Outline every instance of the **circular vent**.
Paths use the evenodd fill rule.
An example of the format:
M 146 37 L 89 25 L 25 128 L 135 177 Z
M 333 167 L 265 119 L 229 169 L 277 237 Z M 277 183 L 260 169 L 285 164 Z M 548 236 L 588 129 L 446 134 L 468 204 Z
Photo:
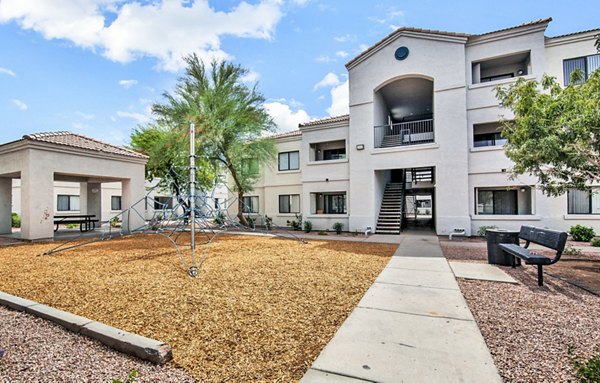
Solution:
M 395 58 L 398 60 L 403 60 L 407 58 L 409 54 L 409 50 L 407 47 L 403 46 L 402 46 L 395 51 Z

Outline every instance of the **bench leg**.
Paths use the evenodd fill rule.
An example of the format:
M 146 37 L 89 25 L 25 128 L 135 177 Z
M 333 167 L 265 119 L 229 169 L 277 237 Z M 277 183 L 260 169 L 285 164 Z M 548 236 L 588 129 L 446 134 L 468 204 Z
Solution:
M 538 271 L 538 286 L 543 286 L 543 269 L 542 265 L 537 265 Z

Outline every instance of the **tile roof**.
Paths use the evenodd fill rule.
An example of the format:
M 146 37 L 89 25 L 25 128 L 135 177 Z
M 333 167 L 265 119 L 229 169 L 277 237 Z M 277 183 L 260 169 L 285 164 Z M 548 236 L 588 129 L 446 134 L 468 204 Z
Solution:
M 297 136 L 301 136 L 302 132 L 299 130 L 295 130 L 291 131 L 282 133 L 275 134 L 270 136 L 272 138 L 281 138 Z
M 571 36 L 592 32 L 600 32 L 600 28 L 594 28 L 596 29 L 591 29 L 582 31 L 574 32 L 566 34 L 554 36 L 551 36 L 549 37 L 550 39 L 559 38 Z
M 333 123 L 340 122 L 349 121 L 349 115 L 347 114 L 345 115 L 337 116 L 320 119 L 310 121 L 305 123 L 302 123 L 298 126 L 302 127 L 306 127 L 315 126 L 328 123 Z
M 369 52 L 386 43 L 386 42 L 397 34 L 404 31 L 448 36 L 455 37 L 462 37 L 466 38 L 482 36 L 524 27 L 552 22 L 552 18 L 545 18 L 532 21 L 515 26 L 480 34 L 471 34 L 452 32 L 437 30 L 426 29 L 410 27 L 401 27 L 389 34 L 385 37 L 377 42 L 372 46 L 361 53 L 346 64 L 346 67 L 350 66 L 360 58 Z
M 46 132 L 24 135 L 22 139 L 27 140 L 43 142 L 59 145 L 73 147 L 100 152 L 109 154 L 113 154 L 144 159 L 148 159 L 148 156 L 132 150 L 123 147 L 110 144 L 82 135 L 65 131 L 58 131 L 56 132 Z

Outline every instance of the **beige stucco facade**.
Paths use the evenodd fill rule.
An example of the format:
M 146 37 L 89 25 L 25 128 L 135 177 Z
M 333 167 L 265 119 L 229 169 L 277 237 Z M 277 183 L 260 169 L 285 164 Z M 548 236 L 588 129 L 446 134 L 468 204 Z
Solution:
M 556 37 L 546 37 L 544 33 L 550 20 L 541 20 L 512 28 L 480 35 L 471 35 L 406 28 L 400 28 L 347 64 L 350 90 L 349 115 L 301 124 L 298 131 L 275 137 L 279 152 L 299 151 L 300 169 L 280 171 L 276 162 L 263 168 L 263 177 L 253 194 L 259 197 L 260 213 L 273 217 L 275 223 L 283 226 L 295 214 L 282 214 L 279 210 L 279 195 L 296 194 L 301 195 L 300 210 L 304 219 L 311 221 L 315 229 L 331 229 L 333 222 L 342 222 L 346 231 L 361 231 L 368 227 L 375 228 L 386 184 L 391 183 L 391 171 L 398 169 L 430 168 L 434 174 L 433 181 L 415 186 L 429 191 L 433 204 L 433 226 L 438 234 L 448 234 L 457 228 L 465 228 L 468 235 L 474 233 L 482 226 L 496 226 L 514 230 L 524 224 L 565 230 L 577 223 L 594 227 L 600 233 L 600 212 L 591 211 L 587 214 L 568 214 L 567 196 L 552 198 L 543 195 L 536 185 L 536 179 L 526 175 L 510 179 L 511 161 L 507 158 L 501 144 L 481 143 L 482 137 L 493 136 L 499 121 L 512 118 L 511 112 L 501 108 L 495 96 L 495 87 L 509 85 L 519 77 L 540 80 L 544 73 L 555 77 L 564 85 L 563 64 L 565 60 L 597 54 L 594 43 L 597 30 Z M 425 92 L 415 86 L 402 90 L 405 79 L 420 79 L 412 83 L 431 85 L 431 120 L 432 131 L 427 142 L 408 145 L 401 144 L 384 147 L 374 133 L 374 127 L 393 123 L 395 109 L 403 109 L 404 104 L 389 105 L 392 101 L 403 100 L 410 104 L 410 96 Z M 501 192 L 510 189 L 515 211 L 510 214 L 490 214 L 482 209 L 481 192 Z M 315 208 L 315 197 L 321 193 L 344 193 L 346 206 L 344 213 L 328 214 Z M 314 144 L 336 142 L 345 141 L 345 154 L 343 159 L 311 161 Z M 405 47 L 410 53 L 402 60 L 396 59 L 395 54 L 399 47 Z M 395 93 L 408 93 L 396 99 Z M 403 127 L 412 124 L 399 122 Z

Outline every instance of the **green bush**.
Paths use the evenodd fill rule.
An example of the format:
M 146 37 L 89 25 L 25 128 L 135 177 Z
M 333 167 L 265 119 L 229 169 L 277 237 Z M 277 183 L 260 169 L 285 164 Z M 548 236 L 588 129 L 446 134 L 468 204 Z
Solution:
M 286 222 L 287 226 L 291 227 L 292 229 L 297 231 L 302 229 L 302 215 L 300 214 L 295 214 L 296 220 L 287 220 Z
M 68 223 L 70 224 L 66 224 L 65 227 L 69 229 L 74 229 L 79 227 L 79 224 L 75 223 Z
M 335 232 L 339 235 L 342 231 L 344 226 L 344 224 L 340 222 L 335 222 L 332 227 Z
M 312 222 L 307 220 L 305 220 L 303 225 L 304 227 L 304 231 L 307 233 L 311 232 L 312 228 Z
M 569 347 L 568 352 L 575 370 L 579 383 L 595 383 L 600 382 L 600 348 L 596 350 L 594 355 L 590 358 L 586 360 L 579 356 L 576 356 L 574 352 L 576 348 L 572 347 Z
M 489 225 L 491 226 L 480 226 L 477 232 L 477 235 L 481 237 L 485 237 L 486 235 L 487 230 L 497 229 L 498 227 L 494 225 Z
M 246 220 L 250 228 L 255 229 L 255 225 L 256 219 L 250 216 L 246 216 Z
M 265 222 L 265 227 L 267 231 L 268 231 L 272 229 L 272 218 L 265 214 L 265 218 L 264 216 Z
M 21 218 L 18 214 L 13 212 L 11 215 L 11 219 L 12 223 L 11 223 L 13 228 L 20 228 L 21 226 Z
M 222 226 L 225 222 L 225 217 L 224 213 L 219 211 L 219 212 L 216 213 L 215 216 L 213 220 L 216 225 Z
M 574 241 L 578 241 L 589 242 L 593 238 L 594 238 L 596 234 L 593 228 L 577 224 L 570 228 L 570 233 Z
M 133 369 L 132 369 L 125 381 L 121 381 L 120 379 L 115 379 L 111 382 L 114 383 L 132 383 L 136 382 L 138 377 L 138 373 L 137 370 Z
M 318 235 L 325 236 L 329 235 L 326 233 L 328 232 L 326 232 L 322 230 L 321 229 L 318 233 Z
M 600 237 L 596 237 L 592 239 L 591 244 L 592 246 L 596 247 L 600 247 Z
M 564 250 L 563 253 L 563 255 L 580 256 L 582 255 L 582 251 L 570 245 L 567 245 Z

